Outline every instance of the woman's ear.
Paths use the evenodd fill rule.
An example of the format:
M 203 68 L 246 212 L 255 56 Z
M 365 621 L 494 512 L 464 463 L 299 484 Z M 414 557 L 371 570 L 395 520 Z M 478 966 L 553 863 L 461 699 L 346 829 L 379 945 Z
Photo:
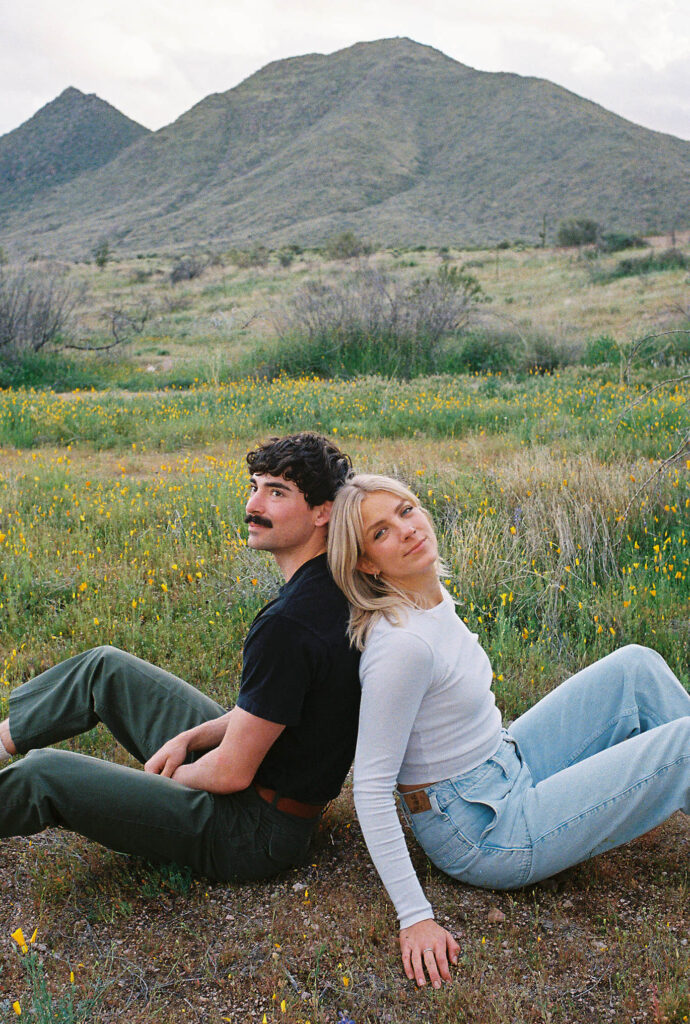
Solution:
M 356 567 L 359 571 L 367 575 L 375 576 L 379 575 L 379 569 L 372 561 L 362 554 L 357 560 Z

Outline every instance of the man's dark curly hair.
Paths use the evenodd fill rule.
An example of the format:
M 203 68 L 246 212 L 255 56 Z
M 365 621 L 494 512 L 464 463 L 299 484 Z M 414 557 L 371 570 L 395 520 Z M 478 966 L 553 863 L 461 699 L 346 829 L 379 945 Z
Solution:
M 301 432 L 287 437 L 273 437 L 248 453 L 246 459 L 251 474 L 267 474 L 271 476 L 281 476 L 294 482 L 303 494 L 308 505 L 313 507 L 334 499 L 336 492 L 352 472 L 351 458 L 324 436 L 311 432 Z

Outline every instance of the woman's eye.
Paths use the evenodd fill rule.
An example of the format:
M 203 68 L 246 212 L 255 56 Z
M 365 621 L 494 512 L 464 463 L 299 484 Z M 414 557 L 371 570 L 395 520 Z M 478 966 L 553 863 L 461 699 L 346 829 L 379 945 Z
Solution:
M 374 535 L 374 540 L 377 540 L 384 535 L 385 531 L 384 528 L 380 528 L 382 529 L 377 530 Z

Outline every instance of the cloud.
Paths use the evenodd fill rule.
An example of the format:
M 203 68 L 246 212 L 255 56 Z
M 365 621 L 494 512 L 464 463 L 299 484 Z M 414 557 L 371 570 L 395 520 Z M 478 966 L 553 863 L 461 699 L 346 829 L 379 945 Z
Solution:
M 484 0 L 481 6 L 470 0 L 382 0 L 375 4 L 356 0 L 254 0 L 138 0 L 25 0 L 25 4 L 7 4 L 0 14 L 0 86 L 4 100 L 0 118 L 0 132 L 12 129 L 69 85 L 100 95 L 133 118 L 155 128 L 171 121 L 210 92 L 227 90 L 269 61 L 310 52 L 330 52 L 362 40 L 404 35 L 435 47 L 459 61 L 481 70 L 510 71 L 549 79 L 639 122 L 689 136 L 686 65 L 690 64 L 690 5 L 681 0 L 535 0 Z

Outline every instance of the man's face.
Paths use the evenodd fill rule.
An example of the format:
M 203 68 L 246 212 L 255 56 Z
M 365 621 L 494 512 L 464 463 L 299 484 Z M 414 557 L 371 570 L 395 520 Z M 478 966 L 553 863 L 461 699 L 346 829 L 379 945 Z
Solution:
M 254 549 L 286 554 L 296 551 L 314 539 L 315 532 L 323 526 L 323 506 L 309 507 L 303 494 L 294 482 L 283 477 L 255 473 L 250 479 L 250 494 L 246 504 L 245 520 L 248 524 L 248 546 Z

